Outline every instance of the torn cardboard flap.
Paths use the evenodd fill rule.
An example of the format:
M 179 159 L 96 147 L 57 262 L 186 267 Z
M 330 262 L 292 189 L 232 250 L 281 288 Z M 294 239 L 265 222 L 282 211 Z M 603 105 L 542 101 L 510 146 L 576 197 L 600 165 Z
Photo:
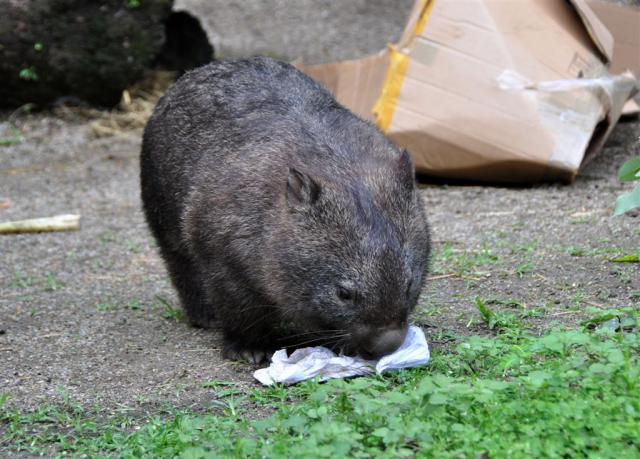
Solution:
M 613 55 L 609 71 L 613 73 L 621 73 L 629 69 L 636 77 L 640 77 L 640 6 L 623 5 L 604 0 L 587 0 L 588 4 L 602 22 L 611 32 L 614 38 Z M 630 116 L 640 114 L 640 106 L 631 98 L 626 103 L 621 114 Z
M 311 66 L 305 66 L 300 62 L 293 63 L 317 81 L 321 82 L 344 105 L 348 107 L 357 114 L 366 119 L 373 120 L 371 108 L 377 100 L 384 83 L 390 56 L 385 50 L 379 53 L 362 59 L 343 61 L 335 63 Z
M 616 122 L 625 102 L 637 88 L 637 81 L 630 75 L 615 77 L 608 74 L 606 65 L 613 52 L 612 36 L 584 1 L 573 0 L 571 4 L 554 0 L 507 2 L 484 0 L 459 0 L 455 2 L 423 0 L 416 2 L 400 42 L 375 56 L 359 60 L 302 68 L 329 88 L 340 102 L 363 117 L 374 120 L 390 139 L 411 152 L 418 172 L 453 178 L 509 182 L 534 182 L 544 180 L 572 181 L 586 155 L 597 151 Z M 505 78 L 516 77 L 527 84 L 518 87 L 505 87 Z
M 640 6 L 636 6 L 622 5 L 603 0 L 586 0 L 589 6 L 606 27 L 608 27 L 612 34 L 614 39 L 613 53 L 610 70 L 613 73 L 619 73 L 628 70 L 634 73 L 636 77 L 640 77 Z
M 589 6 L 585 0 L 569 0 L 580 18 L 592 41 L 598 49 L 603 57 L 603 61 L 607 64 L 611 62 L 614 50 L 614 39 L 611 33 Z

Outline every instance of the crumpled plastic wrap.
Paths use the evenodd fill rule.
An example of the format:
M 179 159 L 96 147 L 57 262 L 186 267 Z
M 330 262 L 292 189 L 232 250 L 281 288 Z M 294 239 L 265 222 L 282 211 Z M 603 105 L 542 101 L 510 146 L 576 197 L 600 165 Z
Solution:
M 393 353 L 383 357 L 377 361 L 365 360 L 359 357 L 353 357 L 337 355 L 329 349 L 321 346 L 298 349 L 288 356 L 285 348 L 274 353 L 269 367 L 256 370 L 253 376 L 264 385 L 271 385 L 278 383 L 289 385 L 319 376 L 321 381 L 330 379 L 372 374 L 386 371 L 419 366 L 427 364 L 430 358 L 429 348 L 423 331 L 418 326 L 410 326 L 403 344 Z

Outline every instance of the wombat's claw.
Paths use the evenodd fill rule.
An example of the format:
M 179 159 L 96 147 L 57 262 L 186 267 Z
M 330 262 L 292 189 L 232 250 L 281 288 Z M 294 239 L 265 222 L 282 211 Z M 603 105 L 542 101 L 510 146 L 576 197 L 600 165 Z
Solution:
M 272 353 L 266 351 L 261 349 L 245 349 L 237 347 L 234 345 L 227 345 L 223 351 L 223 357 L 226 359 L 240 361 L 244 361 L 251 364 L 260 364 L 269 360 Z

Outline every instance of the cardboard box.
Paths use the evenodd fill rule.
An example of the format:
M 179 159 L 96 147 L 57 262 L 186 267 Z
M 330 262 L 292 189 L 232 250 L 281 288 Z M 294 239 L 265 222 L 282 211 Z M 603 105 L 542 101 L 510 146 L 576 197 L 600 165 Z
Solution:
M 640 78 L 640 6 L 630 6 L 603 0 L 587 0 L 587 2 L 601 21 L 610 31 L 614 38 L 614 45 L 612 61 L 609 69 L 611 73 L 619 73 L 628 70 L 632 71 L 636 78 Z M 635 115 L 640 113 L 640 106 L 632 99 L 625 104 L 622 115 Z
M 613 35 L 614 41 L 613 55 L 610 68 L 611 73 L 619 73 L 629 69 L 634 73 L 636 77 L 640 76 L 640 6 L 627 6 L 603 0 L 587 0 L 587 2 L 597 16 Z
M 624 104 L 636 89 L 638 82 L 631 74 L 613 77 L 606 71 L 614 50 L 613 37 L 584 0 L 561 1 L 555 0 L 500 1 L 494 0 L 417 0 L 399 44 L 364 59 L 301 68 L 334 93 L 339 101 L 358 114 L 375 122 L 391 140 L 411 152 L 418 172 L 440 177 L 518 183 L 528 183 L 546 180 L 572 181 L 584 160 L 599 151 L 619 117 Z

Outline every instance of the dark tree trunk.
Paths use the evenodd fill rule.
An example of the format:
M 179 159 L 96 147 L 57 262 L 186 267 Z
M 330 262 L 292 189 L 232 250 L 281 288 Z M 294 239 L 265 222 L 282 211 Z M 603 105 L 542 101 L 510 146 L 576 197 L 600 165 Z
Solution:
M 114 106 L 119 100 L 123 89 L 141 77 L 145 68 L 149 67 L 162 47 L 164 40 L 164 22 L 170 13 L 173 0 L 0 0 L 0 106 L 13 107 L 26 103 L 46 104 L 60 97 L 69 96 L 102 106 Z

